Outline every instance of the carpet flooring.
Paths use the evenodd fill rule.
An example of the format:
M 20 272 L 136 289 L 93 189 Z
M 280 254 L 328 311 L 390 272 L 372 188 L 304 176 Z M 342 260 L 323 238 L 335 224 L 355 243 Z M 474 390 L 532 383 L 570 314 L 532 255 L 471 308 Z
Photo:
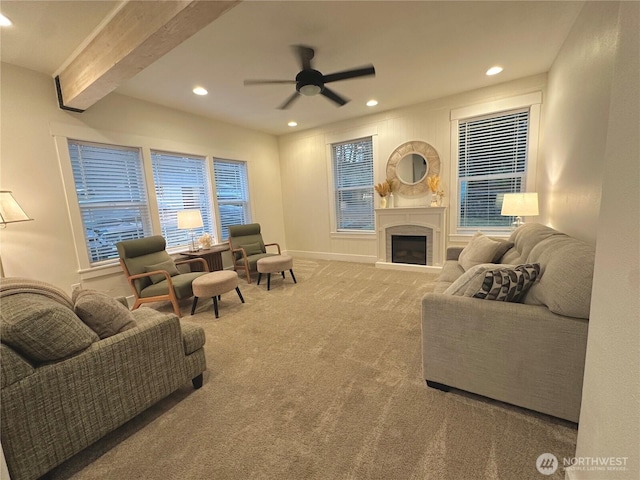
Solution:
M 534 467 L 538 455 L 549 452 L 560 458 L 574 456 L 578 429 L 573 424 L 460 391 L 443 392 L 426 387 L 421 371 L 420 298 L 432 289 L 436 275 L 379 269 L 371 265 L 296 259 L 293 267 L 298 283 L 272 275 L 271 291 L 241 278 L 240 287 L 247 303 L 241 304 L 234 291 L 221 296 L 219 320 L 214 317 L 211 302 L 201 301 L 194 316 L 189 316 L 191 300 L 182 303 L 183 320 L 195 323 L 205 328 L 207 366 L 203 387 L 196 391 L 187 385 L 50 472 L 49 479 L 292 479 L 469 480 L 565 478 L 561 467 L 553 476 L 544 477 Z M 157 308 L 170 311 L 169 304 L 157 304 Z

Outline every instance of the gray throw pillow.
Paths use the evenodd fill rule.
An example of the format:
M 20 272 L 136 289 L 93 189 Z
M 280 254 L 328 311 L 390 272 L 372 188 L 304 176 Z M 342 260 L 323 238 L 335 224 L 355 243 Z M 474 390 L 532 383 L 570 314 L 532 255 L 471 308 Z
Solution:
M 68 357 L 89 347 L 94 342 L 99 340 L 96 334 L 84 324 L 72 310 L 55 300 L 36 293 L 22 293 L 2 298 L 0 329 L 2 341 L 30 360 L 36 363 L 53 361 Z
M 170 259 L 163 262 L 153 265 L 145 266 L 145 272 L 150 272 L 160 270 L 166 271 L 172 277 L 180 274 L 179 270 L 172 259 Z M 154 285 L 166 279 L 165 275 L 160 274 L 156 274 L 149 277 Z
M 499 252 L 504 246 L 502 241 L 494 240 L 479 232 L 477 232 L 463 249 L 459 256 L 458 261 L 460 265 L 465 271 L 476 265 L 493 262 Z
M 73 297 L 75 303 L 74 310 L 78 317 L 102 339 L 109 337 L 137 326 L 131 312 L 121 303 L 107 294 L 93 290 L 75 290 Z
M 470 297 L 474 296 L 480 289 L 484 280 L 486 272 L 494 269 L 498 266 L 492 263 L 481 264 L 476 265 L 467 270 L 461 275 L 443 292 L 444 294 Z
M 249 256 L 264 253 L 261 244 L 258 242 L 250 244 L 248 244 L 243 246 L 247 256 Z
M 503 267 L 491 270 L 485 272 L 484 279 L 480 288 L 472 297 L 483 299 L 512 302 L 519 302 L 534 283 L 540 275 L 540 264 L 536 263 L 534 264 L 524 264 L 511 268 Z

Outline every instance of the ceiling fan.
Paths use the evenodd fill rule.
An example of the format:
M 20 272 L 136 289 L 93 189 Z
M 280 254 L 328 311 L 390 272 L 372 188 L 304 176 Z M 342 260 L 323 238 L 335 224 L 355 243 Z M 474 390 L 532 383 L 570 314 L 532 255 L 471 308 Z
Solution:
M 302 70 L 296 75 L 295 80 L 245 80 L 243 85 L 278 84 L 296 84 L 296 91 L 277 108 L 282 109 L 288 109 L 294 101 L 301 95 L 312 96 L 320 94 L 334 102 L 339 106 L 345 105 L 349 100 L 341 96 L 324 85 L 327 83 L 354 78 L 366 76 L 375 76 L 375 70 L 373 65 L 363 67 L 355 69 L 338 72 L 329 75 L 325 75 L 311 67 L 311 61 L 314 57 L 315 53 L 313 48 L 307 46 L 297 45 L 292 47 L 298 56 Z

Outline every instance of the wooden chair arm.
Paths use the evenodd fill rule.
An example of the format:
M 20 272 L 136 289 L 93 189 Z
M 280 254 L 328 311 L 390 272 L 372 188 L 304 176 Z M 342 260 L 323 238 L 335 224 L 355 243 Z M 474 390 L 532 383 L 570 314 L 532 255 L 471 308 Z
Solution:
M 203 271 L 205 272 L 209 272 L 209 269 L 208 264 L 205 259 L 201 258 L 196 258 L 192 259 L 189 259 L 181 260 L 174 262 L 177 265 L 193 263 L 197 262 L 202 264 L 204 269 Z
M 236 249 L 231 249 L 232 257 L 235 266 L 236 261 L 234 253 L 242 253 L 243 258 L 246 265 L 247 259 L 246 251 L 244 250 L 245 249 L 241 247 Z
M 281 249 L 278 243 L 268 243 L 270 244 L 265 244 L 265 249 L 269 246 L 276 246 L 278 251 L 279 256 L 281 253 Z

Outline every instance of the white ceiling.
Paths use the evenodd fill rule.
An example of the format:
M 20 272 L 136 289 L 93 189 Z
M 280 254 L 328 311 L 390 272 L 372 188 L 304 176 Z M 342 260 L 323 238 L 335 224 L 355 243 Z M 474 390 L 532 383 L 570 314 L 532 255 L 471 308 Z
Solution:
M 456 1 L 244 1 L 118 88 L 115 92 L 277 135 L 293 131 L 286 123 L 294 119 L 304 129 L 416 103 L 548 71 L 582 6 L 583 2 L 545 1 L 460 2 Z M 53 75 L 119 2 L 103 1 L 1 1 L 0 10 L 14 21 L 14 26 L 1 29 L 1 60 Z M 243 86 L 244 79 L 294 79 L 300 68 L 289 46 L 297 44 L 309 45 L 317 49 L 313 67 L 326 74 L 371 64 L 376 67 L 376 76 L 335 82 L 329 87 L 352 101 L 340 108 L 322 96 L 299 98 L 288 111 L 275 108 L 294 92 L 295 85 Z M 504 67 L 504 73 L 489 78 L 483 73 L 494 64 Z M 208 88 L 209 95 L 199 98 L 190 91 L 196 86 Z M 380 104 L 372 109 L 364 104 L 372 97 Z

